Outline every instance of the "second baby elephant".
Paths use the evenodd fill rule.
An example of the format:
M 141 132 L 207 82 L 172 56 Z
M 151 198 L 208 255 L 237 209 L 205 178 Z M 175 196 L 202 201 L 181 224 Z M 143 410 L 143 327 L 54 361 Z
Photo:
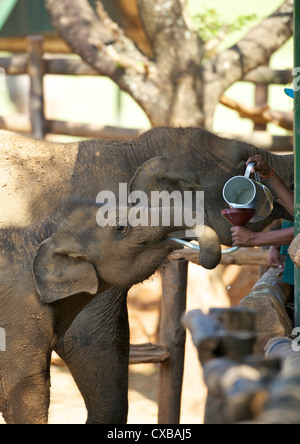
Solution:
M 114 349 L 116 345 L 114 328 L 109 327 L 109 314 L 105 308 L 114 307 L 117 313 L 126 302 L 126 296 L 119 297 L 114 291 L 104 293 L 107 289 L 113 286 L 126 288 L 149 277 L 163 263 L 170 252 L 177 248 L 176 244 L 166 237 L 171 233 L 186 227 L 184 222 L 187 210 L 180 208 L 139 208 L 139 212 L 160 221 L 165 211 L 169 210 L 169 223 L 165 227 L 161 222 L 155 226 L 133 226 L 118 219 L 118 214 L 128 208 L 112 209 L 107 226 L 99 226 L 97 222 L 97 213 L 102 207 L 92 202 L 78 202 L 65 205 L 50 217 L 46 219 L 33 231 L 20 229 L 1 233 L 0 247 L 2 252 L 0 266 L 0 326 L 6 333 L 6 350 L 0 352 L 0 407 L 5 419 L 9 423 L 47 423 L 49 402 L 50 370 L 50 355 L 55 345 L 69 327 L 83 307 L 98 294 L 103 294 L 102 311 L 98 319 L 105 331 L 102 348 L 107 351 L 107 343 Z M 126 362 L 128 350 L 124 347 L 119 349 L 118 360 L 121 354 Z M 107 362 L 102 364 L 109 367 L 115 358 L 107 353 Z M 175 221 L 182 212 L 181 225 L 176 226 Z M 114 387 L 110 387 L 110 391 L 113 399 Z M 120 376 L 126 378 L 126 374 Z

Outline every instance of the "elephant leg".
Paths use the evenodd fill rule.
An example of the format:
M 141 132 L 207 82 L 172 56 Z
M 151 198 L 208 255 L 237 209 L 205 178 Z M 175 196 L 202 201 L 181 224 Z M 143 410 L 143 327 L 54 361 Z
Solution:
M 33 355 L 33 362 L 26 362 L 26 359 L 23 359 L 22 354 L 17 356 L 22 366 L 26 366 L 26 374 L 18 375 L 20 368 L 10 368 L 10 373 L 7 379 L 7 393 L 3 393 L 4 406 L 3 411 L 3 416 L 7 424 L 47 424 L 48 420 L 48 414 L 50 398 L 50 352 L 48 357 L 42 356 L 38 358 Z M 36 364 L 39 370 L 35 369 Z
M 87 424 L 103 424 L 117 424 L 126 423 L 128 410 L 128 375 L 129 353 L 129 330 L 126 298 L 127 300 L 127 291 L 113 288 L 99 295 L 88 304 L 76 318 L 69 329 L 58 341 L 55 350 L 67 365 L 84 399 L 88 412 Z
M 41 305 L 36 294 L 26 289 L 23 279 L 19 282 L 15 277 L 15 284 L 18 290 L 13 297 L 5 298 L 6 293 L 10 295 L 10 286 L 5 293 L 3 284 L 1 289 L 2 307 L 0 314 L 0 325 L 5 335 L 5 340 L 0 353 L 0 409 L 3 413 L 5 421 L 10 424 L 46 424 L 48 420 L 48 413 L 50 398 L 50 374 L 51 348 L 55 340 L 53 330 L 53 314 L 51 308 L 46 305 Z
M 49 328 L 48 334 L 34 319 L 27 319 L 27 321 L 18 324 L 11 322 L 5 327 L 6 335 L 6 351 L 0 351 L 0 409 L 3 413 L 3 417 L 8 424 L 46 424 L 48 421 L 48 413 L 50 398 L 50 372 L 51 352 L 52 332 Z

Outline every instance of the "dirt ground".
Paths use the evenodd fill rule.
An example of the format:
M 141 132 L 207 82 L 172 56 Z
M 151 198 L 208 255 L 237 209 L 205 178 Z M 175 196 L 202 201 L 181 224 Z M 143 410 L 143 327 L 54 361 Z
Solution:
M 216 270 L 207 271 L 197 265 L 189 264 L 189 273 L 187 303 L 187 310 L 199 308 L 206 312 L 212 307 L 228 307 L 232 305 L 238 305 L 239 300 L 247 294 L 258 278 L 258 267 L 219 266 Z M 131 335 L 131 343 L 155 342 L 158 331 L 161 293 L 161 278 L 158 273 L 147 282 L 134 287 L 131 291 L 128 299 Z M 130 365 L 129 398 L 129 424 L 157 424 L 157 414 L 158 410 L 157 397 L 159 366 L 151 364 Z M 51 372 L 51 402 L 49 420 L 49 424 L 84 424 L 86 420 L 86 410 L 81 396 L 67 368 L 63 366 L 52 365 Z M 202 377 L 202 371 L 191 339 L 188 333 L 187 338 L 181 413 L 181 424 L 202 424 L 203 420 L 206 392 Z M 0 424 L 5 423 L 0 417 Z

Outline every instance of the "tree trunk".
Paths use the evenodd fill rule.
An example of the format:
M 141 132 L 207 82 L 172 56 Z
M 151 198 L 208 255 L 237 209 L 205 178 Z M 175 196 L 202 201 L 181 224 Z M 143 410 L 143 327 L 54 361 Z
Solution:
M 200 126 L 212 129 L 214 112 L 221 96 L 230 85 L 241 79 L 258 66 L 265 64 L 272 54 L 292 35 L 293 11 L 293 0 L 286 0 L 278 10 L 265 19 L 234 46 L 207 60 L 203 60 L 204 50 L 204 43 L 193 28 L 187 12 L 186 0 L 136 0 L 139 14 L 144 33 L 138 23 L 139 32 L 148 36 L 142 40 L 147 43 L 148 49 L 143 52 L 135 45 L 125 24 L 126 32 L 110 19 L 99 0 L 96 14 L 87 0 L 45 0 L 54 26 L 68 45 L 98 72 L 109 77 L 132 96 L 147 114 L 153 126 Z M 137 14 L 137 9 L 132 9 L 132 0 L 130 3 L 119 0 L 125 22 L 129 24 L 129 16 Z

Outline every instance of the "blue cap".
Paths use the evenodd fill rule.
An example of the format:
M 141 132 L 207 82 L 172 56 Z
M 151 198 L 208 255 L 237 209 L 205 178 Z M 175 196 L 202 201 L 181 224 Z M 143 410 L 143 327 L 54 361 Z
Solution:
M 287 95 L 293 99 L 294 99 L 294 90 L 289 88 L 285 88 L 284 90 L 286 94 Z

